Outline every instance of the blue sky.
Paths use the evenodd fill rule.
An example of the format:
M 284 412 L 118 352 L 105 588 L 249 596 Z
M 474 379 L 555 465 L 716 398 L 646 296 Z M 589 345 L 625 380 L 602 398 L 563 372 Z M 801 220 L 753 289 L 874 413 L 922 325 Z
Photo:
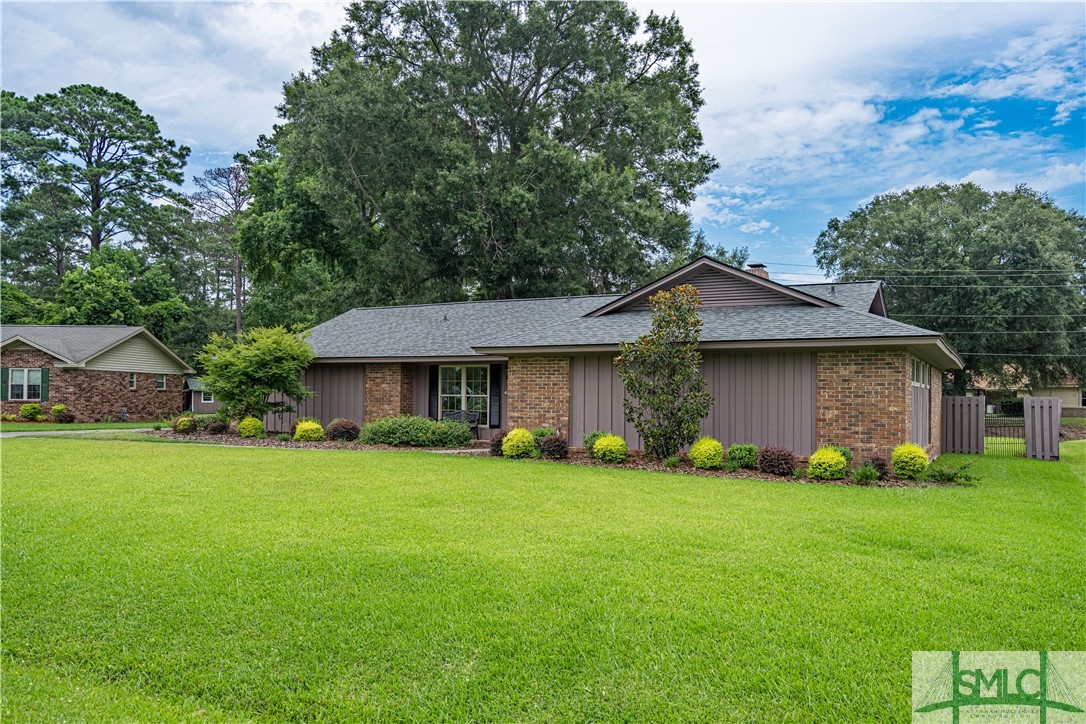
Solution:
M 974 181 L 989 189 L 1008 189 L 1021 182 L 1046 192 L 1064 208 L 1086 211 L 1086 5 L 1080 3 L 690 3 L 635 2 L 637 11 L 676 12 L 693 41 L 707 103 L 699 118 L 707 145 L 721 165 L 690 211 L 713 243 L 750 246 L 753 260 L 769 263 L 774 278 L 797 281 L 818 278 L 809 250 L 830 217 L 845 215 L 877 194 L 930 183 Z M 76 83 L 95 83 L 126 94 L 157 118 L 165 135 L 192 147 L 189 176 L 252 147 L 258 134 L 270 131 L 283 81 L 309 64 L 309 51 L 342 22 L 342 2 L 156 3 L 131 1 L 110 3 L 2 3 L 2 88 L 28 96 Z

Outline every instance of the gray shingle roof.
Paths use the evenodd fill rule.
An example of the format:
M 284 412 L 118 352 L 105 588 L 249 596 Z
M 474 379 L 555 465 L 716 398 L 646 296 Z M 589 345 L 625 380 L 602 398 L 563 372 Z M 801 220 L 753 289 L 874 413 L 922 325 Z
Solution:
M 596 317 L 584 316 L 623 295 L 596 295 L 564 298 L 487 301 L 355 309 L 315 327 L 309 339 L 318 358 L 466 357 L 480 354 L 475 348 L 611 345 L 632 340 L 650 329 L 652 312 L 622 312 Z M 867 313 L 879 282 L 837 284 L 832 295 L 828 285 L 803 285 L 803 291 L 842 306 L 826 308 L 800 304 L 702 309 L 704 342 L 729 342 L 931 336 L 937 333 Z
M 825 284 L 795 284 L 790 286 L 809 295 L 818 297 L 855 311 L 868 312 L 874 299 L 880 288 L 882 282 L 876 281 L 862 281 L 845 283 Z
M 138 332 L 143 328 L 134 326 L 108 325 L 80 326 L 72 325 L 4 325 L 0 332 L 0 344 L 6 343 L 15 337 L 19 337 L 33 345 L 39 347 L 73 363 L 81 363 L 120 341 Z
M 315 327 L 308 340 L 318 357 L 455 357 L 476 355 L 473 346 L 482 335 L 508 336 L 578 318 L 622 295 L 595 295 L 563 298 L 485 301 L 354 309 Z

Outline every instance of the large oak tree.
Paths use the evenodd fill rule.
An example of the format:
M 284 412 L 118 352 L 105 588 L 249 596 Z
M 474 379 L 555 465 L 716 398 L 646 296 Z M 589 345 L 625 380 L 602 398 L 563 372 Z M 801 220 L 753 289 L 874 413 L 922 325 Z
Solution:
M 252 272 L 265 277 L 314 251 L 341 280 L 345 304 L 531 296 L 605 291 L 640 283 L 659 260 L 684 253 L 692 240 L 687 205 L 717 163 L 705 151 L 695 115 L 703 102 L 691 46 L 677 20 L 650 13 L 643 22 L 623 3 L 504 2 L 379 2 L 351 4 L 344 27 L 314 53 L 314 69 L 295 77 L 286 87 L 281 113 L 285 122 L 263 149 L 254 172 L 254 214 L 243 226 L 242 245 Z
M 816 241 L 816 258 L 822 269 L 844 281 L 877 278 L 888 282 L 887 307 L 892 318 L 944 333 L 965 360 L 966 369 L 951 376 L 948 390 L 961 393 L 980 375 L 1009 384 L 1052 385 L 1069 376 L 1086 379 L 1086 218 L 1057 207 L 1045 196 L 1022 186 L 1010 192 L 989 192 L 973 184 L 928 186 L 879 196 L 844 219 L 832 219 Z

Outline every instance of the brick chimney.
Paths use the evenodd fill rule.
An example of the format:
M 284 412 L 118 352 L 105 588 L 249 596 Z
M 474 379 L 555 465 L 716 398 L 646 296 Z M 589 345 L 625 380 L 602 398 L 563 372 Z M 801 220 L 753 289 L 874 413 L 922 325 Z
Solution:
M 769 279 L 769 275 L 765 264 L 753 263 L 748 265 L 747 272 L 764 279 Z

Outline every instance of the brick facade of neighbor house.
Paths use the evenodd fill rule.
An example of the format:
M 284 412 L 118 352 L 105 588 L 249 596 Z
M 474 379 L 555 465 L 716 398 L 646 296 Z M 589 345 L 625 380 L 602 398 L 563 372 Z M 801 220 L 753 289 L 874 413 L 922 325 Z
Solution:
M 410 364 L 392 363 L 366 364 L 365 372 L 364 403 L 365 422 L 370 422 L 378 419 L 403 415 L 410 415 L 414 413 L 414 366 Z
M 819 352 L 817 356 L 816 399 L 816 443 L 818 447 L 830 444 L 838 444 L 850 448 L 858 461 L 870 455 L 888 456 L 894 447 L 908 441 L 910 425 L 911 385 L 910 377 L 911 369 L 910 358 L 906 352 L 890 350 L 846 350 Z
M 568 357 L 510 357 L 508 364 L 507 401 L 509 427 L 551 427 L 560 429 L 563 435 L 569 435 L 570 393 L 570 361 Z
M 118 418 L 123 407 L 131 421 L 154 420 L 180 412 L 184 405 L 183 374 L 166 374 L 166 390 L 156 390 L 156 375 L 152 373 L 137 373 L 137 386 L 135 390 L 129 389 L 129 372 L 56 368 L 53 357 L 37 350 L 27 349 L 10 349 L 0 353 L 0 366 L 7 368 L 50 368 L 48 399 L 40 402 L 46 416 L 53 405 L 64 404 L 76 417 L 78 422 L 98 421 L 108 416 Z M 20 407 L 28 401 L 9 400 L 2 403 L 2 412 L 17 415 Z

